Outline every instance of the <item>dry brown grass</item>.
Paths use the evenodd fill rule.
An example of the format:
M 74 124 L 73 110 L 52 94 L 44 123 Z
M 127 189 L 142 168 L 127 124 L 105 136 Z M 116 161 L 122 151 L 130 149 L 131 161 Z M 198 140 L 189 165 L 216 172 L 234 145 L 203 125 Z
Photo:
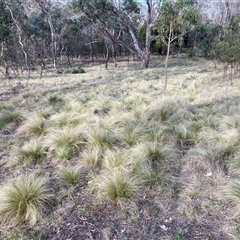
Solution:
M 222 240 L 237 239 L 237 227 L 230 228 L 237 225 L 239 221 L 237 216 L 232 217 L 233 209 L 237 209 L 238 200 L 229 203 L 229 196 L 222 193 L 222 186 L 227 185 L 232 191 L 230 195 L 238 194 L 238 188 L 230 188 L 232 182 L 239 181 L 240 164 L 238 155 L 240 151 L 239 136 L 240 131 L 239 122 L 239 81 L 238 76 L 233 87 L 222 82 L 222 73 L 217 69 L 210 67 L 207 61 L 200 59 L 190 60 L 183 56 L 170 58 L 169 71 L 169 85 L 165 96 L 161 92 L 163 88 L 163 58 L 153 57 L 149 69 L 145 70 L 139 69 L 135 63 L 119 62 L 118 68 L 114 68 L 113 64 L 109 63 L 109 70 L 105 70 L 103 65 L 91 64 L 82 66 L 87 72 L 83 74 L 46 74 L 40 82 L 36 72 L 31 79 L 21 78 L 0 81 L 1 95 L 3 102 L 0 106 L 0 112 L 10 107 L 28 113 L 25 120 L 18 129 L 18 134 L 0 132 L 0 166 L 1 180 L 6 181 L 20 175 L 41 172 L 51 183 L 56 196 L 56 211 L 46 219 L 40 221 L 39 226 L 28 229 L 25 223 L 13 233 L 7 232 L 3 234 L 3 239 L 35 239 L 31 236 L 45 235 L 47 239 L 66 239 L 65 232 L 69 238 L 116 239 L 217 239 Z M 37 165 L 21 166 L 14 161 L 16 146 L 23 146 L 32 139 L 42 142 L 47 146 Z M 63 180 L 77 187 L 71 195 L 64 193 L 57 182 L 59 165 L 64 163 L 52 161 L 55 157 L 64 159 L 67 166 L 61 174 Z M 87 184 L 77 184 L 80 175 L 77 166 L 88 169 Z M 19 81 L 22 87 L 14 91 Z M 121 208 L 111 203 L 121 203 Z

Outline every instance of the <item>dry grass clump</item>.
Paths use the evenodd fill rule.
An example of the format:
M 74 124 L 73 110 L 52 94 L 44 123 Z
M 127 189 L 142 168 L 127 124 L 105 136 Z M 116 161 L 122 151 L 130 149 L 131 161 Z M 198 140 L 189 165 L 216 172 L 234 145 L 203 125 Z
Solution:
M 42 114 L 40 114 L 37 112 L 35 113 L 34 113 L 27 118 L 18 129 L 17 132 L 19 134 L 25 134 L 28 136 L 32 135 L 36 136 L 40 136 L 46 134 L 51 128 L 52 127 L 49 121 L 42 116 Z
M 160 98 L 156 100 L 148 106 L 148 109 L 146 113 L 146 119 L 149 121 L 155 121 L 164 122 L 169 121 L 171 117 L 173 117 L 176 112 L 177 112 L 179 108 L 179 104 L 176 99 L 166 97 L 164 98 Z
M 102 162 L 102 152 L 101 148 L 95 147 L 88 149 L 84 151 L 82 155 L 83 163 L 87 166 L 92 168 L 95 169 L 100 167 Z
M 62 158 L 67 158 L 67 160 L 72 153 L 73 153 L 74 149 L 79 150 L 86 145 L 86 140 L 83 133 L 82 127 L 64 127 L 66 128 L 53 130 L 46 136 L 45 141 L 45 145 L 51 150 L 49 151 L 54 151 L 56 154 Z
M 97 148 L 104 149 L 111 148 L 114 144 L 116 142 L 116 138 L 115 134 L 111 131 L 105 129 L 99 128 L 94 131 L 89 132 L 87 136 L 89 144 Z
M 119 137 L 124 144 L 129 147 L 131 147 L 142 141 L 146 132 L 146 125 L 139 123 L 136 121 L 129 121 L 131 122 L 126 122 L 121 129 L 117 132 Z
M 168 145 L 164 145 L 160 142 L 143 142 L 139 144 L 136 149 L 138 156 L 139 154 L 140 159 L 142 159 L 160 162 L 162 161 L 169 160 L 173 160 L 178 158 L 179 156 L 179 152 L 174 146 Z
M 127 168 L 127 163 L 126 158 L 123 152 L 122 152 L 117 149 L 115 150 L 109 150 L 105 151 L 104 156 L 102 163 L 102 168 L 109 171 L 110 172 L 114 170 Z
M 120 204 L 124 201 L 132 197 L 138 193 L 140 184 L 139 185 L 139 180 L 136 178 L 131 176 L 128 172 L 116 170 L 116 171 L 107 172 L 103 172 L 93 180 L 93 188 L 95 188 L 99 198 L 102 200 L 107 200 L 115 203 Z
M 0 129 L 2 129 L 10 124 L 18 125 L 23 121 L 24 117 L 23 113 L 17 110 L 10 110 L 4 109 L 0 114 Z
M 40 144 L 37 140 L 33 140 L 29 142 L 28 142 L 20 148 L 18 150 L 17 155 L 18 153 L 18 158 L 22 161 L 26 161 L 31 163 L 35 163 L 39 161 L 46 153 L 46 149 L 45 147 L 40 145 Z
M 86 180 L 87 172 L 85 168 L 81 168 L 77 166 L 73 166 L 71 167 L 60 167 L 59 171 L 59 175 L 61 183 L 64 185 L 70 186 L 74 186 L 78 184 L 83 184 Z
M 30 177 L 25 177 L 8 182 L 1 186 L 0 191 L 0 219 L 2 224 L 10 227 L 27 222 L 31 225 L 36 225 L 37 220 L 41 218 L 43 210 L 50 204 L 53 196 L 50 194 L 50 190 L 47 186 L 46 181 L 47 180 Z
M 164 170 L 162 169 L 158 169 L 152 162 L 148 161 L 146 161 L 139 163 L 135 164 L 134 169 L 134 175 L 137 176 L 137 177 L 141 183 L 150 187 L 151 188 L 157 185 L 161 185 L 164 180 Z

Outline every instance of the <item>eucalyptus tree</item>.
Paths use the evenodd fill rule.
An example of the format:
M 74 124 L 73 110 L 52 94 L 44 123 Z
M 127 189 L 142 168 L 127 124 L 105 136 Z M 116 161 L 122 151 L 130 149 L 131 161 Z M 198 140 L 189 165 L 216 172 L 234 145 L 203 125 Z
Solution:
M 194 0 L 179 0 L 175 1 L 167 0 L 161 5 L 161 14 L 156 24 L 155 25 L 155 29 L 157 33 L 153 38 L 159 44 L 164 43 L 167 47 L 167 53 L 165 63 L 165 82 L 164 91 L 166 91 L 167 85 L 167 74 L 169 57 L 170 51 L 171 43 L 178 39 L 182 39 L 185 34 L 191 30 L 198 24 L 200 23 L 201 19 L 201 15 L 198 9 L 194 6 L 195 2 Z
M 238 70 L 238 66 L 240 62 L 240 40 L 239 42 L 240 34 L 240 14 L 232 17 L 231 21 L 223 27 L 224 32 L 222 36 L 216 41 L 213 49 L 214 51 L 214 57 L 221 63 L 223 63 L 224 74 L 223 75 L 223 79 L 229 79 L 231 84 L 233 84 L 234 71 Z
M 115 44 L 117 44 L 127 49 L 132 53 L 138 56 L 141 61 L 142 68 L 147 68 L 149 64 L 150 56 L 151 33 L 154 22 L 156 21 L 159 15 L 159 8 L 161 0 L 146 0 L 144 1 L 146 5 L 145 18 L 141 18 L 140 11 L 139 2 L 134 0 L 91 0 L 87 1 L 81 0 L 72 0 L 73 6 L 79 13 L 83 13 L 92 23 L 98 23 L 100 28 L 104 35 L 110 41 Z M 145 43 L 142 42 L 139 33 L 139 28 L 143 23 L 145 19 L 146 23 L 146 32 Z
M 53 26 L 52 14 L 51 16 L 52 5 L 53 5 L 51 0 L 35 0 L 42 11 L 42 12 L 46 14 L 48 24 L 50 29 L 51 35 L 51 51 L 52 55 L 53 63 L 54 68 L 57 68 L 57 38 L 54 25 Z
M 25 33 L 28 26 L 28 18 L 25 13 L 22 1 L 18 0 L 11 1 L 7 0 L 0 0 L 1 16 L 1 25 L 0 23 L 1 28 L 0 35 L 1 41 L 0 39 L 1 45 L 1 65 L 4 66 L 5 70 L 4 72 L 2 71 L 7 78 L 10 76 L 10 69 L 16 73 L 20 65 L 22 72 L 27 68 L 28 76 L 30 75 L 30 66 L 31 62 L 29 58 L 28 50 L 28 39 Z M 24 62 L 25 68 L 23 65 Z
M 13 21 L 11 17 L 10 13 L 7 9 L 4 0 L 0 0 L 0 13 L 1 11 L 0 20 L 0 48 L 1 46 L 0 53 L 0 64 L 4 69 L 3 71 L 0 67 L 0 70 L 4 75 L 7 78 L 9 78 L 9 72 L 11 56 L 11 46 L 13 46 L 13 35 L 11 30 L 12 28 Z

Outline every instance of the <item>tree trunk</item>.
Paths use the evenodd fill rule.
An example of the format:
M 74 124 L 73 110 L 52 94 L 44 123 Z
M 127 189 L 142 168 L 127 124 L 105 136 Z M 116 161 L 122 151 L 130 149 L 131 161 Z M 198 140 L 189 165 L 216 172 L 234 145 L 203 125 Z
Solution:
M 165 61 L 165 80 L 164 87 L 164 91 L 165 93 L 167 88 L 168 82 L 168 69 L 169 55 L 170 51 L 171 39 L 172 26 L 172 22 L 171 21 L 169 31 L 168 42 L 167 49 L 167 53 Z
M 106 49 L 105 56 L 105 69 L 108 69 L 109 55 L 109 48 L 107 42 L 108 41 L 104 41 L 105 45 L 105 51 Z

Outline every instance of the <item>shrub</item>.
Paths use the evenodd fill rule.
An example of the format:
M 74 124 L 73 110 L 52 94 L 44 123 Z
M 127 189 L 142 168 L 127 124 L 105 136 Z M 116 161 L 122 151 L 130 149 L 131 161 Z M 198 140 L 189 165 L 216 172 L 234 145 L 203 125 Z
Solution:
M 195 57 L 195 52 L 193 48 L 191 48 L 187 50 L 187 57 L 189 58 L 191 58 Z
M 86 73 L 84 69 L 82 68 L 77 68 L 79 69 L 74 69 L 72 70 L 72 74 L 78 74 L 81 73 L 79 74 Z

